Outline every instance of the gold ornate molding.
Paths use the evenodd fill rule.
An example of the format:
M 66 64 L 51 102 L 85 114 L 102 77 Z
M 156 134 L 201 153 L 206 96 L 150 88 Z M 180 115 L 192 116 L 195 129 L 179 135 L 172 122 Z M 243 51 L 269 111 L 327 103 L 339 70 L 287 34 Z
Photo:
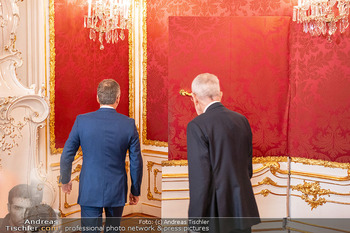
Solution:
M 74 170 L 73 170 L 71 174 L 73 174 L 81 171 L 82 167 L 82 165 L 81 164 L 77 164 L 77 165 Z
M 163 172 L 158 169 L 154 169 L 153 172 L 154 170 L 154 193 L 162 195 L 161 194 L 163 193 L 159 191 L 156 184 L 157 184 L 156 180 L 157 176 L 157 174 Z
M 142 102 L 143 106 L 142 119 L 143 128 L 142 133 L 142 140 L 143 144 L 148 145 L 150 145 L 162 147 L 167 147 L 168 143 L 163 141 L 153 140 L 151 140 L 147 139 L 147 0 L 144 0 L 142 5 L 142 25 L 143 39 L 142 43 L 143 55 L 143 59 L 142 64 L 143 72 L 142 85 L 143 89 Z
M 256 187 L 263 185 L 269 185 L 281 188 L 287 188 L 287 186 L 285 185 L 279 185 L 269 177 L 265 177 L 262 181 L 258 182 L 259 183 L 251 186 Z
M 287 196 L 287 194 L 281 194 L 275 193 L 270 190 L 266 189 L 261 190 L 260 192 L 256 193 L 253 194 L 256 195 L 263 195 L 265 197 L 269 195 L 270 194 L 272 194 L 278 196 Z
M 288 161 L 288 157 L 253 157 L 253 163 L 255 164 L 262 163 L 260 164 L 265 164 L 264 167 L 265 168 L 261 168 L 254 170 L 254 174 L 255 173 L 266 168 L 266 166 L 272 165 L 271 164 L 271 162 L 276 162 L 274 163 L 282 162 L 286 162 Z M 188 160 L 168 160 L 166 161 L 162 161 L 162 166 L 188 166 Z
M 49 33 L 50 55 L 50 78 L 49 82 L 50 88 L 49 86 L 50 100 L 50 120 L 49 124 L 50 128 L 50 145 L 51 153 L 54 154 L 61 154 L 63 150 L 63 148 L 56 148 L 55 129 L 55 60 L 56 56 L 55 47 L 55 15 L 54 0 L 50 0 L 49 3 Z
M 38 141 L 37 128 L 43 127 L 43 123 L 47 117 L 49 112 L 48 106 L 45 99 L 38 95 L 32 94 L 34 95 L 27 95 L 15 97 L 0 97 L 0 150 L 10 156 L 13 148 L 19 146 L 19 140 L 22 136 L 22 130 L 25 125 L 29 124 L 31 143 L 35 143 L 37 139 Z M 32 146 L 28 155 L 36 155 L 36 146 Z M 25 111 L 21 115 L 15 114 L 12 116 L 16 109 L 21 109 Z M 20 119 L 14 116 L 19 116 Z
M 147 161 L 148 180 L 147 195 L 148 200 L 152 200 L 161 201 L 161 199 L 159 198 L 155 198 L 152 193 L 151 190 L 151 172 L 154 165 L 161 165 L 161 164 L 153 162 L 154 161 Z M 159 190 L 156 187 L 156 176 L 155 174 L 154 181 L 154 190 Z M 158 170 L 157 173 L 160 171 L 157 169 L 154 170 Z M 155 192 L 155 193 L 160 194 L 160 193 Z
M 189 192 L 189 189 L 165 189 L 167 190 L 162 190 L 162 192 L 176 192 L 180 191 L 181 192 L 185 191 Z
M 273 162 L 288 162 L 288 157 L 286 156 L 268 156 L 266 157 L 253 157 L 252 160 L 254 164 L 259 164 L 259 163 L 263 164 Z
M 304 158 L 293 157 L 292 156 L 291 161 L 295 163 L 301 163 L 307 165 L 314 165 L 328 167 L 333 168 L 350 169 L 350 163 L 345 163 L 333 162 L 321 160 L 308 159 Z M 275 165 L 275 163 L 286 162 L 288 162 L 288 157 L 286 156 L 269 156 L 267 157 L 253 157 L 253 163 L 256 164 L 263 164 L 264 166 L 263 168 L 259 168 L 254 170 L 254 174 L 262 170 L 271 165 Z M 165 161 L 162 161 L 162 166 L 188 166 L 188 164 L 187 160 L 169 160 Z M 149 152 L 145 150 L 144 152 Z M 154 151 L 149 151 L 152 152 Z
M 254 169 L 253 173 L 256 174 L 268 169 L 269 169 L 272 174 L 276 176 L 279 174 L 288 175 L 288 174 L 307 177 L 325 179 L 325 180 L 342 181 L 350 181 L 350 168 L 349 170 L 350 165 L 347 163 L 340 163 L 318 160 L 307 159 L 301 158 L 291 158 L 292 162 L 305 164 L 308 165 L 315 165 L 327 167 L 337 168 L 348 169 L 348 175 L 343 177 L 332 176 L 328 175 L 306 172 L 295 171 L 293 170 L 289 171 L 280 169 L 280 162 L 288 162 L 288 157 L 253 157 L 253 164 L 263 164 L 263 166 L 256 169 Z M 162 166 L 188 166 L 188 160 L 168 160 L 166 161 L 162 161 Z
M 134 68 L 133 70 L 135 59 L 134 61 L 135 47 L 134 49 L 135 41 L 135 22 L 133 22 L 134 17 L 132 17 L 135 10 L 135 5 L 133 0 L 132 2 L 132 7 L 130 8 L 129 21 L 130 22 L 129 29 L 129 36 L 128 40 L 129 46 L 129 117 L 134 118 L 135 118 L 135 110 L 134 112 L 135 104 L 135 77 Z
M 9 109 L 11 105 L 16 99 L 15 97 L 8 97 L 4 98 L 0 98 L 0 151 L 5 152 L 7 152 L 7 155 L 11 155 L 12 151 L 13 148 L 18 146 L 18 140 L 22 137 L 22 133 L 21 132 L 23 128 L 27 123 L 30 119 L 26 117 L 22 118 L 24 119 L 24 123 L 22 122 L 16 122 L 13 118 L 8 116 L 8 109 Z
M 170 166 L 188 166 L 188 161 L 186 160 L 168 160 L 166 161 L 162 161 L 162 163 L 161 163 L 163 167 Z
M 307 159 L 305 158 L 291 157 L 291 161 L 297 163 L 299 163 L 307 165 L 314 165 L 328 167 L 333 168 L 350 169 L 350 163 L 346 163 L 332 162 L 323 160 Z
M 320 196 L 326 196 L 330 197 L 330 195 L 350 196 L 350 193 L 340 193 L 332 191 L 329 189 L 322 189 L 319 181 L 312 182 L 314 183 L 304 181 L 304 183 L 303 184 L 293 185 L 291 187 L 292 190 L 298 191 L 302 193 L 302 195 L 298 195 L 292 194 L 292 196 L 296 196 L 299 197 L 311 206 L 311 210 L 312 210 L 328 202 L 329 203 L 341 204 L 350 205 L 350 203 L 344 202 L 340 202 L 336 201 L 328 200 Z
M 319 180 L 312 183 L 304 181 L 304 184 L 293 185 L 289 187 L 293 190 L 301 192 L 302 195 L 291 194 L 291 196 L 299 197 L 311 206 L 311 210 L 328 202 L 331 203 L 350 205 L 350 203 L 334 201 L 325 199 L 323 196 L 327 195 L 330 196 L 331 194 L 336 195 L 346 196 L 350 196 L 350 193 L 340 193 L 332 191 L 329 189 L 321 189 Z M 274 176 L 278 177 L 278 174 L 289 175 L 295 175 L 299 176 L 317 178 L 326 180 L 343 181 L 349 181 L 350 179 L 349 175 L 344 177 L 329 176 L 321 174 L 311 173 L 306 172 L 281 170 L 279 162 L 274 161 L 270 162 L 266 160 L 262 167 L 258 169 L 254 170 L 254 173 L 269 169 L 269 170 Z M 252 186 L 255 187 L 262 185 L 269 185 L 281 188 L 289 188 L 286 186 L 279 185 L 268 177 L 267 177 L 262 181 L 258 182 L 258 184 Z M 264 189 L 254 195 L 262 195 L 265 197 L 270 194 L 281 196 L 287 196 L 287 194 L 281 194 L 275 193 L 268 189 Z M 317 166 L 322 163 L 317 162 Z M 347 168 L 346 166 L 343 168 Z
M 161 155 L 166 155 L 167 157 L 168 153 L 168 152 L 159 151 L 153 150 L 144 149 L 143 151 L 142 149 L 142 153 L 156 154 Z
M 279 169 L 280 167 L 280 166 L 279 162 L 273 161 L 269 162 L 267 162 L 263 163 L 263 166 L 259 168 L 253 170 L 253 172 L 254 174 L 259 173 L 267 169 L 270 169 L 271 173 L 275 174 L 276 169 Z
M 163 173 L 162 178 L 188 178 L 188 173 L 177 173 L 173 174 L 164 174 Z
M 350 179 L 349 173 L 347 176 L 341 177 L 336 176 L 332 176 L 321 174 L 312 173 L 296 171 L 291 170 L 290 173 L 292 175 L 302 176 L 305 177 L 318 178 L 326 180 L 339 181 L 349 181 Z M 288 175 L 288 171 L 275 168 L 273 168 L 275 169 L 270 171 L 274 173 L 274 174 L 279 173 L 281 174 Z
M 350 181 L 350 172 L 348 169 L 348 175 L 343 177 L 333 176 L 321 174 L 306 172 L 297 171 L 293 170 L 289 171 L 280 169 L 280 165 L 279 162 L 287 162 L 289 158 L 285 157 L 258 157 L 253 159 L 253 163 L 262 163 L 263 167 L 254 170 L 254 173 L 257 173 L 269 168 L 271 173 L 277 177 L 277 174 L 301 176 L 306 177 L 317 178 L 326 180 L 339 181 Z M 330 167 L 335 168 L 349 169 L 348 167 L 349 165 L 345 163 L 343 164 L 318 160 L 314 160 L 299 158 L 292 158 L 292 162 L 301 163 L 309 165 L 314 165 Z
M 322 196 L 327 195 L 329 198 L 331 191 L 328 189 L 321 189 L 319 182 L 310 183 L 304 181 L 304 183 L 293 186 L 291 186 L 291 189 L 294 190 L 304 193 L 300 197 L 311 206 L 311 210 L 326 203 L 327 202 L 325 198 L 321 197 Z M 312 198 L 309 197 L 312 196 Z

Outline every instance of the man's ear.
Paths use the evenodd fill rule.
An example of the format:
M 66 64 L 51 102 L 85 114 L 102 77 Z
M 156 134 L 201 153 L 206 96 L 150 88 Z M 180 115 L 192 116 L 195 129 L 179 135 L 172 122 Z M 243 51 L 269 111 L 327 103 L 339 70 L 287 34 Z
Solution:
M 97 99 L 97 101 L 100 105 L 100 103 L 98 95 L 96 97 Z
M 192 99 L 195 104 L 197 104 L 199 102 L 197 97 L 193 92 L 192 95 Z
M 119 104 L 120 100 L 120 95 L 119 95 L 116 100 L 116 104 Z

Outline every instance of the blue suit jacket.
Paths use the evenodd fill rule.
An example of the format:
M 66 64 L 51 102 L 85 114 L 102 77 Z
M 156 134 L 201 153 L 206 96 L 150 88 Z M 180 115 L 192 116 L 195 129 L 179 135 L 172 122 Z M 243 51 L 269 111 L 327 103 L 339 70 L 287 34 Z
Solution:
M 130 169 L 131 179 L 131 193 L 136 196 L 140 196 L 140 189 L 142 177 L 142 171 L 143 165 L 140 150 L 139 138 L 134 119 L 130 118 L 118 113 L 113 109 L 105 108 L 101 108 L 97 111 L 77 116 L 69 137 L 65 144 L 60 162 L 61 181 L 64 185 L 69 182 L 71 178 L 72 162 L 80 145 L 83 152 L 83 162 L 80 176 L 78 204 L 85 206 L 102 207 L 113 207 L 124 206 L 127 201 L 127 176 L 125 168 L 125 161 L 127 150 L 129 150 Z

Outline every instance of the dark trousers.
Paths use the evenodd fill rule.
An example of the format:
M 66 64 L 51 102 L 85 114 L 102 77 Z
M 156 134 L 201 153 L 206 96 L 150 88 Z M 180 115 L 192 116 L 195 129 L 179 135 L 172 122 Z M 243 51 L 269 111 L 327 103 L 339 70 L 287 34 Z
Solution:
M 82 233 L 100 233 L 103 228 L 105 233 L 109 232 L 110 233 L 119 233 L 120 222 L 124 206 L 118 207 L 99 207 L 81 206 L 81 217 Z M 104 229 L 102 226 L 102 217 L 103 209 L 105 210 L 106 220 Z

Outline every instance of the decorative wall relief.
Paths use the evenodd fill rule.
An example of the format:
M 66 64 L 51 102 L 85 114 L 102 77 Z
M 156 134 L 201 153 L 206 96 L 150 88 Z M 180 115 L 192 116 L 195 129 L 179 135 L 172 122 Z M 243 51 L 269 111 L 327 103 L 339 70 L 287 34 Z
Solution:
M 15 48 L 16 34 L 20 18 L 18 4 L 22 1 L 18 0 L 0 0 L 0 163 L 2 167 L 0 171 L 2 177 L 6 177 L 6 181 L 2 181 L 0 185 L 2 191 L 7 192 L 16 184 L 27 184 L 36 187 L 38 191 L 45 194 L 41 201 L 48 204 L 53 204 L 55 199 L 55 187 L 49 182 L 47 170 L 44 165 L 46 155 L 42 155 L 38 153 L 38 129 L 45 126 L 49 111 L 49 106 L 46 99 L 42 94 L 42 90 L 35 92 L 35 84 L 30 88 L 23 86 L 17 78 L 16 69 L 22 65 L 23 61 L 20 52 Z M 6 208 L 7 199 L 6 195 L 0 195 L 0 211 L 1 217 Z
M 21 131 L 25 124 L 25 123 L 20 122 L 16 123 L 13 118 L 8 119 L 6 116 L 7 114 L 7 110 L 10 104 L 14 98 L 13 97 L 10 97 L 6 98 L 0 98 L 0 146 L 1 154 L 4 154 L 11 155 L 12 149 L 17 146 L 18 146 L 18 141 L 22 136 Z M 0 159 L 0 167 L 1 165 L 1 157 Z
M 152 161 L 148 161 L 147 164 L 147 169 L 148 173 L 147 177 L 148 181 L 147 194 L 148 201 L 149 200 L 161 201 L 161 199 L 153 196 L 153 194 L 151 190 L 151 173 L 153 168 L 154 176 L 154 184 L 153 182 L 154 190 L 153 188 L 154 194 L 162 195 L 160 194 L 162 193 L 158 190 L 157 185 L 157 174 L 161 172 L 160 170 L 156 168 L 154 170 L 153 167 L 155 165 L 161 166 L 161 164 Z
M 16 76 L 16 68 L 21 66 L 23 62 L 19 51 L 15 47 L 16 36 L 16 32 L 20 18 L 19 13 L 19 9 L 17 4 L 20 0 L 0 0 L 0 67 L 0 97 L 16 96 L 28 94 L 34 94 L 34 88 L 30 89 L 26 88 L 19 82 Z

